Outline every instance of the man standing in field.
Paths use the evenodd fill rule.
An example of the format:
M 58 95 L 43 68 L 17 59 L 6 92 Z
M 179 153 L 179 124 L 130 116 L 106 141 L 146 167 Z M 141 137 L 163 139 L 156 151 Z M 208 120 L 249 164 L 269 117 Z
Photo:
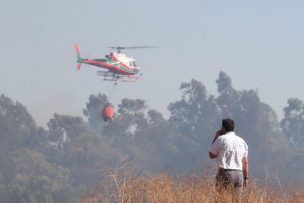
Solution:
M 245 141 L 234 133 L 234 129 L 235 125 L 233 120 L 229 118 L 222 120 L 222 128 L 216 132 L 212 144 L 209 154 L 210 159 L 216 159 L 218 169 L 216 177 L 216 186 L 217 192 L 221 193 L 225 191 L 231 191 L 234 197 L 238 203 L 240 203 L 242 198 L 242 190 L 248 183 L 248 146 Z

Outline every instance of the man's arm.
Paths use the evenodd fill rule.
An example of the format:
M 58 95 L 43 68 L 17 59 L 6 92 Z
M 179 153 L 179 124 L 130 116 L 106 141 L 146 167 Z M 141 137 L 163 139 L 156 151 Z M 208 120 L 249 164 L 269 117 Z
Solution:
M 242 161 L 243 171 L 244 184 L 242 185 L 246 186 L 248 183 L 249 172 L 249 168 L 248 157 L 243 157 Z
M 212 142 L 211 148 L 209 152 L 209 158 L 212 159 L 216 158 L 218 155 L 218 147 L 213 146 L 214 144 L 214 143 L 222 133 L 222 130 L 218 130 L 214 136 L 214 138 Z M 215 152 L 217 151 L 217 153 L 213 153 Z M 212 151 L 214 152 L 211 152 Z
M 217 138 L 223 134 L 223 130 L 221 129 L 219 130 L 218 130 L 214 136 L 214 138 L 212 142 L 212 145 L 216 140 Z

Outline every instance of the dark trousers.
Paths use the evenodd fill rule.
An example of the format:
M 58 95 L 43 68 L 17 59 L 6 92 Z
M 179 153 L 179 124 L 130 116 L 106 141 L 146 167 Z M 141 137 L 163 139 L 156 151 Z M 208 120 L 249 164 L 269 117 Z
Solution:
M 233 202 L 241 203 L 242 198 L 243 184 L 243 172 L 240 170 L 220 169 L 219 170 L 216 176 L 216 189 L 218 193 L 218 198 L 222 198 L 223 197 L 225 193 L 232 194 Z

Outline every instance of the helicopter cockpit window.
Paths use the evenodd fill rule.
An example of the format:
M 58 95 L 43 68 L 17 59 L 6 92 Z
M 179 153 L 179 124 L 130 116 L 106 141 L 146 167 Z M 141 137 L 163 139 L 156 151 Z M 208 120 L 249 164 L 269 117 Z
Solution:
M 136 67 L 137 66 L 135 61 L 132 61 L 133 68 L 134 67 Z

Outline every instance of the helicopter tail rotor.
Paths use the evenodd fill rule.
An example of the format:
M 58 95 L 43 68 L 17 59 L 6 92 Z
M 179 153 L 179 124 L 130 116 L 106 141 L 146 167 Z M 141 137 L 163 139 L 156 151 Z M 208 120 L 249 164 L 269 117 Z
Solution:
M 79 48 L 77 44 L 74 44 L 74 48 L 76 52 L 77 62 L 78 63 L 77 66 L 77 70 L 80 70 L 81 66 L 81 63 L 83 59 L 80 57 L 80 53 Z

